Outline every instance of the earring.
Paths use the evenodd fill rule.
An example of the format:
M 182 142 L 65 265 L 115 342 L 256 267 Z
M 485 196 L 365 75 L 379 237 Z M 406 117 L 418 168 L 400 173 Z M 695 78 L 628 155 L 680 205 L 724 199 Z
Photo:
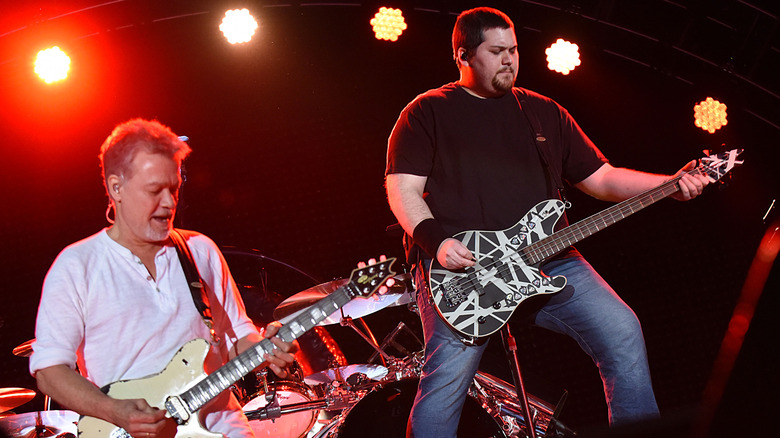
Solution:
M 109 201 L 106 212 L 105 211 L 105 216 L 108 222 L 113 225 L 115 222 L 115 220 L 114 219 L 110 217 L 111 209 L 112 211 L 113 203 L 110 201 Z

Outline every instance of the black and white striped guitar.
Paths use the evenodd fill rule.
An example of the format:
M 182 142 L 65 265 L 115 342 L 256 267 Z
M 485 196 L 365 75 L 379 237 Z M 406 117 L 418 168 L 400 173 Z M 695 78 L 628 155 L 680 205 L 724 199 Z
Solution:
M 503 231 L 467 231 L 454 235 L 475 255 L 476 265 L 459 271 L 446 270 L 435 259 L 431 266 L 429 283 L 435 307 L 445 322 L 468 342 L 495 333 L 506 323 L 521 302 L 534 295 L 557 293 L 567 284 L 565 276 L 548 277 L 538 268 L 541 263 L 579 241 L 678 191 L 678 177 L 553 233 L 554 227 L 564 212 L 565 206 L 561 200 L 546 200 L 536 205 L 515 225 Z M 704 175 L 712 182 L 717 181 L 734 167 L 743 163 L 736 159 L 743 149 L 735 149 L 724 153 L 710 155 L 701 159 L 699 165 L 687 173 Z
M 209 349 L 208 340 L 196 339 L 184 344 L 163 370 L 157 374 L 138 379 L 114 382 L 101 388 L 108 396 L 119 399 L 145 399 L 150 406 L 166 410 L 166 415 L 176 420 L 176 426 L 163 431 L 161 436 L 181 438 L 222 438 L 221 434 L 212 433 L 202 427 L 199 420 L 199 409 L 234 383 L 264 362 L 263 355 L 272 352 L 275 347 L 271 341 L 266 339 L 254 345 L 209 375 L 204 374 L 203 364 Z M 336 290 L 301 312 L 289 322 L 279 329 L 277 336 L 288 343 L 299 337 L 356 297 L 368 297 L 378 290 L 394 272 L 390 270 L 395 257 L 364 267 L 353 270 L 348 283 Z M 78 438 L 132 438 L 124 429 L 98 418 L 83 415 L 78 423 Z

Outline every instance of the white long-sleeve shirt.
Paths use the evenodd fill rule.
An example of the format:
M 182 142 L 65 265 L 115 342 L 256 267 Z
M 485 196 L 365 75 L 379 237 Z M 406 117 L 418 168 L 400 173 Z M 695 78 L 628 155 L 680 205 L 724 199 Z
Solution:
M 56 365 L 78 366 L 80 372 L 99 387 L 118 380 L 135 379 L 159 373 L 183 344 L 195 338 L 210 339 L 210 334 L 194 304 L 176 249 L 173 245 L 163 247 L 155 257 L 157 280 L 153 279 L 140 259 L 108 236 L 105 230 L 69 246 L 61 252 L 51 267 L 45 279 L 36 324 L 36 337 L 30 362 L 30 370 L 33 375 L 41 369 Z M 238 339 L 258 331 L 246 315 L 243 303 L 224 259 L 215 244 L 206 236 L 193 232 L 184 232 L 200 274 L 207 286 L 215 329 L 221 340 L 218 344 L 213 343 L 205 365 L 208 373 L 226 361 L 228 351 Z M 204 408 L 208 411 L 205 422 L 207 429 L 232 437 L 244 435 L 246 422 L 234 398 L 221 397 Z

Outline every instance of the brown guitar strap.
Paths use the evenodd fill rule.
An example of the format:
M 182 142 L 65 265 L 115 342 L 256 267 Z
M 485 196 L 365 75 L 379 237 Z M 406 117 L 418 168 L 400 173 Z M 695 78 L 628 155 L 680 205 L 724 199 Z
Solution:
M 212 341 L 217 342 L 220 341 L 214 329 L 213 319 L 210 309 L 208 296 L 206 288 L 200 276 L 191 252 L 184 238 L 178 229 L 174 229 L 170 233 L 171 239 L 177 251 L 195 306 L 201 315 L 204 322 L 211 334 Z

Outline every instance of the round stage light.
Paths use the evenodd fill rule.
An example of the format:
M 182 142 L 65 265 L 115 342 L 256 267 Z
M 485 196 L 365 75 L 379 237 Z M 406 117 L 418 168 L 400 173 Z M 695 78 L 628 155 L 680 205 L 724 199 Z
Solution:
M 246 8 L 242 9 L 228 10 L 219 27 L 229 43 L 234 44 L 245 43 L 250 41 L 255 32 L 258 27 L 258 23 Z
M 712 134 L 723 126 L 727 125 L 727 106 L 724 104 L 708 96 L 705 100 L 700 102 L 694 106 L 694 125 Z
M 374 17 L 370 20 L 370 24 L 372 27 L 376 38 L 383 40 L 396 41 L 403 31 L 407 29 L 407 25 L 404 21 L 404 18 L 400 9 L 381 7 Z
M 65 79 L 70 68 L 70 58 L 57 46 L 40 51 L 37 56 L 34 65 L 34 72 L 43 80 L 47 83 L 51 83 Z
M 568 75 L 574 69 L 581 64 L 578 51 L 578 46 L 560 38 L 557 41 L 545 50 L 547 56 L 548 68 L 564 75 Z

